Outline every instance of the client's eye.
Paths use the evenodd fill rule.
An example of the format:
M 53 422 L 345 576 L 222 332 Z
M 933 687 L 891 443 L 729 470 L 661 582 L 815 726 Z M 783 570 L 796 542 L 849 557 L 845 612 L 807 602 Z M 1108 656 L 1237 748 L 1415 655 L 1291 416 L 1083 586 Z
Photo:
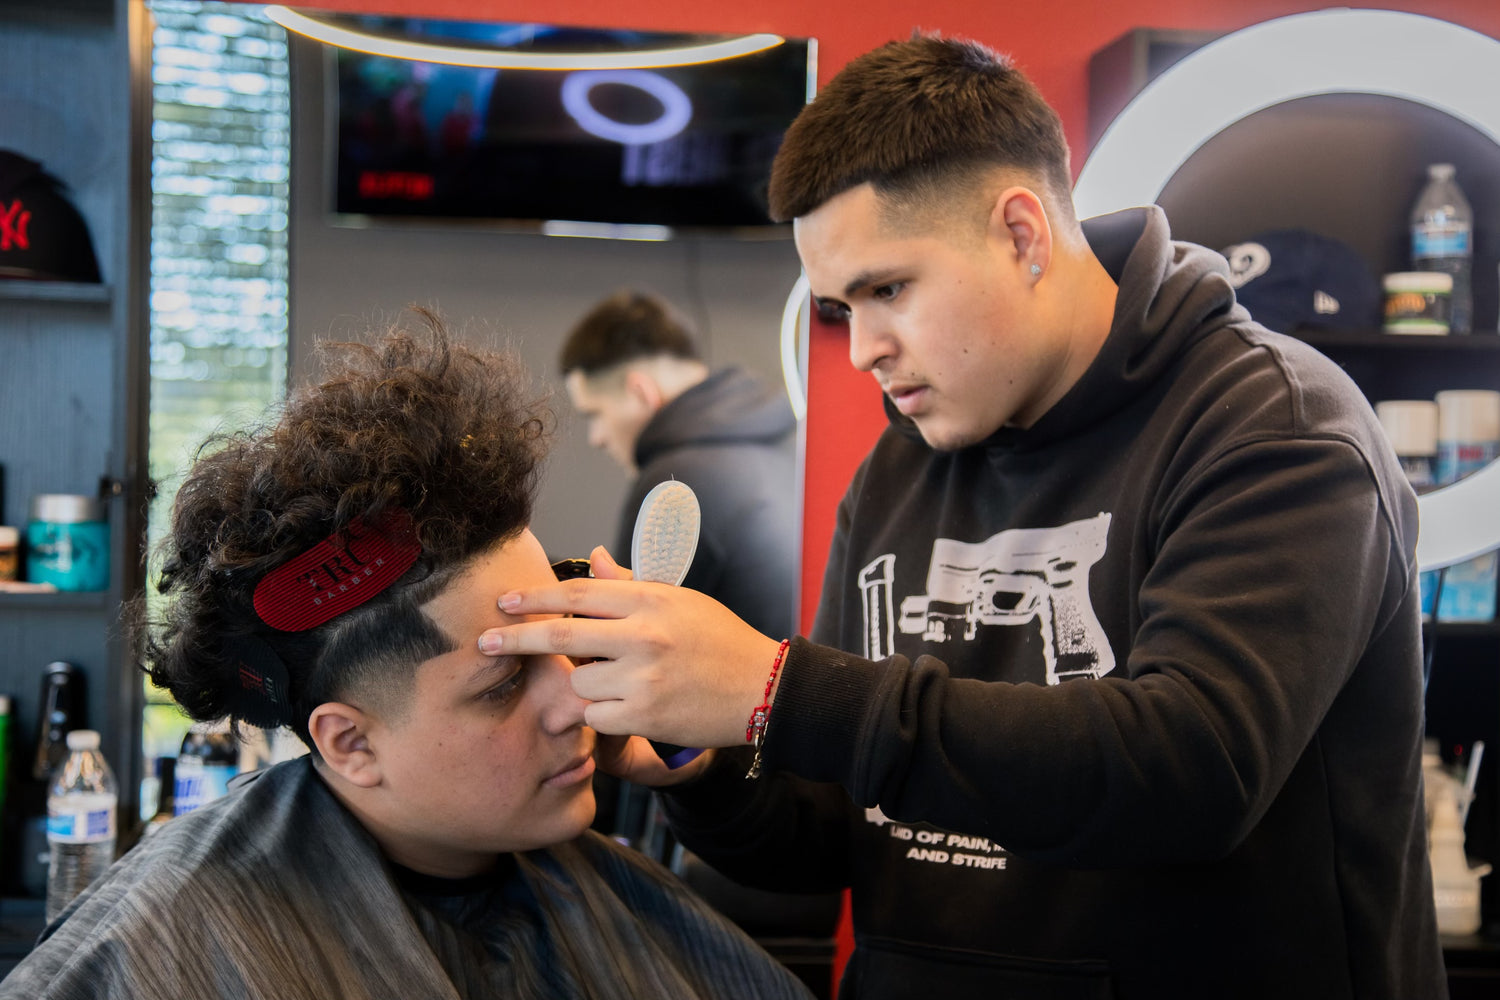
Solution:
M 528 671 L 523 665 L 503 681 L 484 691 L 479 695 L 480 699 L 499 705 L 505 704 L 512 700 L 524 687 L 525 679 Z

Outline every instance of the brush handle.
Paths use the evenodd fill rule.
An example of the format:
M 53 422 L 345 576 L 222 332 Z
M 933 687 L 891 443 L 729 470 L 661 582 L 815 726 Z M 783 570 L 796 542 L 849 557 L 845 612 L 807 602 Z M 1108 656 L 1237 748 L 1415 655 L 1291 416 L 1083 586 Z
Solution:
M 679 585 L 688 572 L 695 553 L 701 522 L 701 511 L 695 493 L 684 483 L 668 479 L 648 492 L 638 513 L 633 532 L 631 558 L 632 572 L 635 580 Z M 682 747 L 652 740 L 652 748 L 674 770 L 698 756 L 702 750 Z

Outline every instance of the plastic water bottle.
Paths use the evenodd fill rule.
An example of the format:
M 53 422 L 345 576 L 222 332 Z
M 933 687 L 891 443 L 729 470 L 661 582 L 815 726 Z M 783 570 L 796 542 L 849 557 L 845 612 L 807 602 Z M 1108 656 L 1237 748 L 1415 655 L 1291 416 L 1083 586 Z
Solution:
M 46 919 L 50 923 L 113 862 L 117 835 L 117 787 L 114 775 L 99 748 L 100 735 L 94 730 L 73 730 L 66 735 L 69 754 L 51 783 L 47 804 L 47 834 L 50 856 L 47 887 Z
M 183 815 L 226 795 L 230 781 L 238 772 L 239 751 L 235 739 L 226 726 L 208 726 L 198 724 L 193 726 L 183 739 L 175 768 L 174 784 L 175 790 L 174 815 Z
M 1411 215 L 1413 270 L 1445 272 L 1453 276 L 1450 312 L 1450 329 L 1452 333 L 1471 333 L 1473 315 L 1471 281 L 1473 241 L 1473 214 L 1470 204 L 1455 180 L 1455 167 L 1447 163 L 1435 163 L 1428 166 L 1428 181 L 1418 196 Z

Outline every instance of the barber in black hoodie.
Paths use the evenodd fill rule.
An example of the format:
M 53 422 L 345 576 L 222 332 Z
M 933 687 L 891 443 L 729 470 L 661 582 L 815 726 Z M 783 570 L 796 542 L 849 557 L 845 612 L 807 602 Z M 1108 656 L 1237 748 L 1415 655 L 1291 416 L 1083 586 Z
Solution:
M 1079 223 L 1071 206 L 1068 152 L 1057 116 L 1007 59 L 970 42 L 927 37 L 889 44 L 848 64 L 793 123 L 772 171 L 772 213 L 794 220 L 797 246 L 820 310 L 847 325 L 852 363 L 882 385 L 890 422 L 842 501 L 812 641 L 757 633 L 700 594 L 609 578 L 500 595 L 508 613 L 570 612 L 595 618 L 518 625 L 481 637 L 481 649 L 602 657 L 572 675 L 594 728 L 720 749 L 677 771 L 606 745 L 601 765 L 664 787 L 679 838 L 731 876 L 770 888 L 850 887 L 856 943 L 840 998 L 1428 998 L 1446 995 L 1426 853 L 1420 770 L 1422 715 L 1415 499 L 1362 394 L 1337 367 L 1301 342 L 1267 331 L 1236 303 L 1222 256 L 1173 239 L 1154 206 Z M 596 551 L 596 575 L 625 576 Z

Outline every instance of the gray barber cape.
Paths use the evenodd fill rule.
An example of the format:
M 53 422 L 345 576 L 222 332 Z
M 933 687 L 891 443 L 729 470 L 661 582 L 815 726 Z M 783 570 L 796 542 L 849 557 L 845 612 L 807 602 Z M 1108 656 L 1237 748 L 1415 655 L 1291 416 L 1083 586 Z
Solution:
M 496 872 L 463 881 L 434 879 L 394 867 L 319 778 L 307 757 L 258 772 L 226 798 L 174 820 L 133 848 L 44 931 L 35 950 L 0 984 L 0 998 L 47 1000 L 150 998 L 341 998 L 745 998 L 808 997 L 804 987 L 734 926 L 686 890 L 668 871 L 592 832 L 557 848 L 504 857 Z

